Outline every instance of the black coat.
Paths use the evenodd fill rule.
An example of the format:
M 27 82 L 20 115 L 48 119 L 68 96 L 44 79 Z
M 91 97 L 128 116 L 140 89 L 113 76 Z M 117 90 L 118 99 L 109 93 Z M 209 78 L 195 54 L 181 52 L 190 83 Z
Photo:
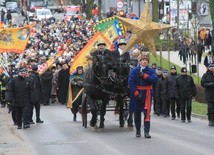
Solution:
M 166 79 L 166 91 L 167 89 L 166 93 L 168 98 L 175 97 L 177 98 L 178 96 L 178 92 L 176 86 L 176 78 L 179 76 L 176 74 L 170 74 Z
M 16 106 L 24 106 L 32 102 L 32 103 L 36 101 L 34 101 L 33 92 L 33 83 L 32 79 L 28 78 L 23 78 L 19 76 L 18 77 L 12 80 L 11 83 L 11 89 L 12 99 L 12 103 Z
M 161 101 L 167 101 L 168 100 L 167 93 L 166 82 L 167 82 L 166 78 L 162 78 L 161 81 L 160 88 L 161 86 L 160 91 L 161 89 L 160 96 L 161 96 L 160 99 L 161 97 Z
M 109 67 L 109 69 L 112 69 L 114 65 L 114 56 L 112 52 L 110 50 L 106 49 L 103 51 L 104 52 L 97 50 L 91 54 L 93 58 L 93 69 L 95 69 L 97 64 L 98 65 L 100 64 L 97 62 L 102 62 L 102 59 L 106 61 Z
M 166 79 L 164 79 L 161 75 L 159 78 L 158 76 L 158 81 L 155 86 L 155 97 L 157 102 L 159 102 L 166 99 Z
M 201 82 L 201 86 L 205 88 L 205 99 L 208 103 L 208 101 L 212 101 L 213 103 L 214 99 L 214 76 L 212 72 L 211 71 L 207 71 L 202 77 Z
M 188 75 L 180 75 L 176 80 L 176 85 L 178 92 L 179 98 L 191 98 L 196 95 L 196 88 L 192 77 Z
M 58 86 L 57 84 L 58 90 L 58 97 L 59 103 L 63 103 L 62 104 L 66 103 L 67 94 L 68 90 L 69 82 L 69 76 L 70 76 L 69 72 L 69 68 L 65 70 L 64 69 L 60 70 L 59 74 L 58 75 L 58 84 L 57 82 Z
M 33 85 L 34 83 L 34 89 L 33 94 L 35 101 L 41 102 L 42 100 L 42 92 L 40 78 L 38 73 L 32 72 L 30 75 L 30 76 L 34 82 Z
M 125 63 L 130 61 L 130 57 L 129 52 L 127 52 L 121 55 L 120 54 L 118 50 L 117 50 L 112 53 L 116 61 L 119 61 L 121 60 L 124 64 Z M 120 59 L 120 60 L 119 60 L 119 59 Z

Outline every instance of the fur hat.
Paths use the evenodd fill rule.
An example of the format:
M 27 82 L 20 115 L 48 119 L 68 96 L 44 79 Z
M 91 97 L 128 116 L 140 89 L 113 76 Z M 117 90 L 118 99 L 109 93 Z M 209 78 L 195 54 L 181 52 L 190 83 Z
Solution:
M 142 59 L 145 59 L 149 61 L 150 57 L 149 59 L 149 53 L 144 52 L 140 55 L 139 55 L 138 59 L 139 63 Z

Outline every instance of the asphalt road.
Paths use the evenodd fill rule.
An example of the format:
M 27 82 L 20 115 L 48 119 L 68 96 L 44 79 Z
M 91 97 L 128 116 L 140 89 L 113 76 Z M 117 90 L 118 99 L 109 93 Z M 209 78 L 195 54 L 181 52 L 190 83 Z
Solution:
M 119 128 L 118 116 L 114 116 L 113 112 L 108 112 L 106 116 L 105 127 L 104 131 L 96 130 L 90 127 L 86 129 L 82 127 L 81 118 L 79 114 L 76 122 L 72 121 L 73 117 L 71 112 L 62 105 L 56 105 L 42 106 L 41 112 L 41 116 L 44 121 L 44 124 L 38 124 L 32 125 L 30 129 L 20 131 L 25 135 L 29 142 L 35 150 L 36 154 L 41 155 L 99 155 L 140 155 L 144 154 L 147 155 L 213 155 L 214 153 L 213 141 L 214 137 L 214 127 L 208 127 L 208 124 L 206 120 L 201 120 L 196 118 L 192 118 L 192 123 L 182 123 L 178 119 L 174 121 L 169 118 L 165 118 L 152 115 L 151 135 L 152 139 L 146 139 L 143 137 L 139 138 L 135 138 L 135 130 L 131 130 L 126 127 L 123 129 Z

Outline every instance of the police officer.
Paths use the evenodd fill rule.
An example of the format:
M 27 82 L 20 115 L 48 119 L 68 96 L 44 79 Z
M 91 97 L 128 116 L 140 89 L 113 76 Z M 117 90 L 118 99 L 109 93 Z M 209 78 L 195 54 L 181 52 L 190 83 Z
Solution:
M 162 76 L 163 75 L 160 86 L 160 96 L 162 104 L 162 113 L 164 117 L 169 117 L 169 110 L 170 106 L 169 104 L 169 100 L 166 93 L 167 89 L 166 91 L 166 79 L 168 76 L 168 72 L 167 70 L 163 70 Z
M 42 92 L 40 78 L 38 73 L 37 72 L 38 68 L 37 65 L 32 65 L 32 71 L 30 75 L 30 77 L 34 82 L 33 81 L 34 86 L 33 93 L 34 100 L 35 102 L 30 104 L 30 108 L 29 117 L 30 124 L 35 124 L 33 120 L 33 110 L 35 106 L 36 114 L 36 123 L 41 123 L 45 122 L 41 120 L 40 117 L 40 105 L 42 101 Z
M 147 53 L 143 53 L 139 58 L 139 65 L 133 69 L 131 71 L 129 75 L 128 81 L 128 85 L 130 89 L 131 93 L 130 98 L 130 104 L 129 109 L 130 107 L 130 112 L 134 112 L 134 119 L 136 130 L 136 137 L 141 137 L 141 112 L 144 112 L 144 134 L 145 138 L 151 138 L 150 133 L 149 135 L 150 129 L 150 121 L 151 101 L 151 97 L 152 85 L 154 85 L 157 81 L 157 77 L 154 70 L 152 68 L 148 67 L 149 60 L 149 56 Z
M 210 126 L 214 127 L 214 64 L 210 64 L 208 67 L 208 71 L 202 76 L 201 82 L 201 86 L 205 88 L 205 99 L 207 103 L 208 107 L 208 116 L 209 126 Z
M 186 121 L 186 116 L 187 118 L 187 120 L 190 124 L 191 120 L 192 102 L 192 96 L 193 98 L 196 94 L 196 89 L 193 78 L 189 75 L 187 75 L 187 71 L 186 67 L 182 67 L 184 68 L 181 68 L 181 74 L 176 80 L 176 86 L 178 91 L 179 99 L 181 106 L 181 121 L 184 122 Z M 187 111 L 185 110 L 187 107 Z
M 156 109 L 155 114 L 157 114 L 159 117 L 162 112 L 162 108 L 161 95 L 160 96 L 161 92 L 161 89 L 162 77 L 163 79 L 162 74 L 162 69 L 161 67 L 157 67 L 156 70 L 156 72 L 158 79 L 157 83 L 155 85 L 154 97 L 157 99 L 155 99 L 156 103 L 154 104 L 155 108 L 154 107 L 155 111 Z
M 175 120 L 176 117 L 175 110 L 176 109 L 178 119 L 179 117 L 180 119 L 180 105 L 178 101 L 178 94 L 176 86 L 176 80 L 178 76 L 177 73 L 176 66 L 172 65 L 171 67 L 170 74 L 166 79 L 166 90 L 167 96 L 169 99 L 171 110 L 172 120 Z M 177 107 L 174 106 L 178 105 L 177 106 Z
M 29 122 L 29 105 L 31 102 L 35 102 L 33 100 L 33 81 L 28 77 L 27 76 L 27 72 L 26 68 L 20 68 L 19 70 L 18 77 L 11 81 L 11 88 L 12 102 L 14 105 L 16 109 L 15 111 L 16 111 L 17 124 L 18 128 L 16 129 L 21 129 L 22 127 L 22 123 L 24 128 L 28 128 L 30 127 Z

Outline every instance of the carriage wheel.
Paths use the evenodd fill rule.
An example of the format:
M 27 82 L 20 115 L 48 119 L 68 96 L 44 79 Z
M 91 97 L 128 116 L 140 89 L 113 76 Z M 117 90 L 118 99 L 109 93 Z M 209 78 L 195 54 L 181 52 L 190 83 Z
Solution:
M 82 102 L 82 123 L 84 124 L 82 124 L 86 129 L 87 127 L 87 107 L 86 96 L 84 93 L 83 97 L 84 95 Z

